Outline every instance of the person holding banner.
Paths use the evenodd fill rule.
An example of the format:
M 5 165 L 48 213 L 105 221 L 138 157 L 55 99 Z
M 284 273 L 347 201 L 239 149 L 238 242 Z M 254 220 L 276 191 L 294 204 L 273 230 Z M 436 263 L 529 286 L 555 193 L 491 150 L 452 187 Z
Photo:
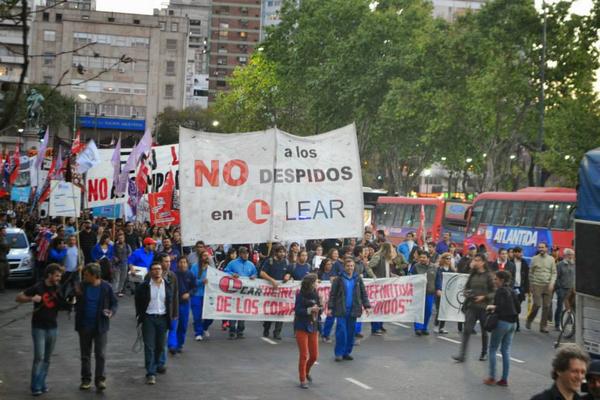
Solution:
M 195 341 L 202 341 L 204 338 L 209 336 L 208 328 L 212 324 L 213 320 L 208 319 L 204 320 L 202 318 L 202 312 L 204 297 L 205 286 L 207 282 L 207 271 L 210 264 L 209 262 L 210 256 L 208 251 L 202 252 L 199 264 L 192 265 L 190 270 L 196 279 L 196 290 L 192 292 L 190 303 L 193 317 L 193 322 L 195 337 Z
M 425 336 L 429 335 L 428 327 L 437 290 L 441 290 L 441 282 L 437 286 L 436 274 L 437 276 L 437 266 L 436 266 L 430 262 L 429 253 L 423 250 L 419 250 L 417 253 L 417 263 L 413 264 L 409 269 L 409 275 L 425 274 L 427 278 L 426 291 L 424 323 L 414 323 L 414 329 L 416 336 Z
M 317 274 L 310 273 L 304 276 L 302 281 L 300 291 L 296 294 L 295 305 L 294 329 L 299 352 L 299 371 L 300 387 L 304 389 L 308 389 L 308 382 L 313 382 L 310 373 L 311 368 L 317 360 L 318 356 L 318 327 L 320 315 L 322 311 L 321 301 L 317 291 L 318 287 Z
M 275 256 L 266 259 L 262 266 L 262 271 L 259 273 L 261 278 L 270 281 L 273 287 L 277 287 L 279 281 L 287 282 L 292 276 L 292 272 L 287 259 L 286 258 L 286 253 L 285 248 L 281 245 L 276 245 L 274 252 Z M 283 322 L 275 322 L 275 327 L 273 333 L 273 338 L 276 340 L 282 340 L 281 333 Z M 263 337 L 268 337 L 272 321 L 267 321 L 263 323 Z
M 368 315 L 371 307 L 368 298 L 364 283 L 361 277 L 354 272 L 355 262 L 351 257 L 344 260 L 344 271 L 338 278 L 334 280 L 331 286 L 328 307 L 328 316 L 334 316 L 336 319 L 336 340 L 334 352 L 336 363 L 345 360 L 354 360 L 351 355 L 354 343 L 356 320 L 362 315 L 363 307 Z
M 176 353 L 181 353 L 186 337 L 190 311 L 190 301 L 191 295 L 197 290 L 197 281 L 195 276 L 189 269 L 187 258 L 181 255 L 177 261 L 177 270 L 175 274 L 177 282 L 179 301 L 179 317 L 177 321 L 176 329 L 170 330 L 168 338 L 168 346 L 170 351 Z
M 239 256 L 237 259 L 230 262 L 225 269 L 224 272 L 230 274 L 235 278 L 242 277 L 248 277 L 251 279 L 255 279 L 257 275 L 257 270 L 254 264 L 248 260 L 249 254 L 248 248 L 244 246 L 240 246 L 238 249 Z M 229 339 L 232 340 L 237 338 L 242 340 L 245 327 L 245 322 L 242 320 L 237 321 L 231 319 L 229 329 Z

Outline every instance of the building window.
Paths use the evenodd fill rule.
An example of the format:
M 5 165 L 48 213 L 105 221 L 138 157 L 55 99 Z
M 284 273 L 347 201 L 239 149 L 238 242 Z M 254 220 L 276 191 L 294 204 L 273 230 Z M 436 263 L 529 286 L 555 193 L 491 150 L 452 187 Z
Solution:
M 167 39 L 166 42 L 166 46 L 167 50 L 177 50 L 177 40 L 175 39 Z
M 228 34 L 229 24 L 225 23 L 220 23 L 219 26 L 219 37 L 223 39 L 227 39 L 228 38 Z
M 161 31 L 165 31 L 166 29 L 166 22 L 164 21 L 159 21 L 159 26 Z
M 50 52 L 45 52 L 43 57 L 45 66 L 50 66 L 54 65 L 55 56 L 54 53 Z
M 165 98 L 170 99 L 174 98 L 174 85 L 172 84 L 166 84 L 165 87 Z
M 89 15 L 82 15 L 81 18 L 83 20 L 89 20 Z
M 49 14 L 48 12 L 44 12 L 42 16 L 44 22 L 48 22 L 49 20 Z
M 140 24 L 140 20 L 138 19 L 134 19 L 133 22 L 133 24 L 135 24 L 139 25 Z
M 174 15 L 174 10 L 169 10 L 168 13 L 171 17 L 172 16 Z
M 171 32 L 178 32 L 178 23 L 171 23 Z
M 52 84 L 53 78 L 52 76 L 46 75 L 44 76 L 43 77 L 43 83 L 46 84 Z
M 49 30 L 45 30 L 44 33 L 44 41 L 49 41 L 54 42 L 56 34 L 55 31 Z
M 226 87 L 226 81 L 224 80 L 217 80 L 217 87 L 223 88 Z
M 58 13 L 55 16 L 55 22 L 62 22 L 62 14 Z
M 218 57 L 217 62 L 218 65 L 226 65 L 227 63 L 227 57 Z
M 239 33 L 240 38 L 245 39 L 247 38 L 247 32 L 242 32 L 244 31 L 240 32 Z
M 196 26 L 200 26 L 201 24 L 201 20 L 190 19 L 192 20 L 189 21 L 190 25 Z
M 170 76 L 174 76 L 175 74 L 175 62 L 173 61 L 167 61 L 166 64 L 166 75 Z
M 111 23 L 115 22 L 115 18 L 113 17 L 108 17 L 108 22 L 112 22 Z
M 248 58 L 244 56 L 240 56 L 239 58 L 238 56 L 238 60 L 241 65 L 247 65 Z

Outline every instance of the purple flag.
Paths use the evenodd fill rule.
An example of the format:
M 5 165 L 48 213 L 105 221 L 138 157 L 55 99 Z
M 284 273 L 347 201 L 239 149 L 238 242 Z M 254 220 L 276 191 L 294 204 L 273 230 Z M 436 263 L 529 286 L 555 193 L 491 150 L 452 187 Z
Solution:
M 39 151 L 36 158 L 34 166 L 36 167 L 34 168 L 38 170 L 40 169 L 44 159 L 49 140 L 49 128 L 47 128 L 44 136 L 42 144 L 40 146 Z
M 135 170 L 140 159 L 143 154 L 147 154 L 151 149 L 152 145 L 152 135 L 150 130 L 149 129 L 145 131 L 145 133 L 143 137 L 140 141 L 133 149 L 128 158 L 124 167 L 121 172 L 119 179 L 119 184 L 116 188 L 116 194 L 123 194 L 127 189 L 127 184 L 129 177 L 129 172 Z
M 119 139 L 115 147 L 113 154 L 111 158 L 111 162 L 113 166 L 113 186 L 116 188 L 120 187 L 119 186 L 119 181 L 121 172 L 120 169 L 120 161 L 121 143 L 121 139 L 119 136 Z

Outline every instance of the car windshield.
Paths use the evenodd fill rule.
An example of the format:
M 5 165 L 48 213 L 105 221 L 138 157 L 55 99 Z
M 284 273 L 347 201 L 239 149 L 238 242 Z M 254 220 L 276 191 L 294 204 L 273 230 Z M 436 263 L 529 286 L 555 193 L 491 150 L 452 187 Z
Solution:
M 26 236 L 22 233 L 7 233 L 6 237 L 6 241 L 10 248 L 17 248 L 21 249 L 29 247 L 27 245 Z

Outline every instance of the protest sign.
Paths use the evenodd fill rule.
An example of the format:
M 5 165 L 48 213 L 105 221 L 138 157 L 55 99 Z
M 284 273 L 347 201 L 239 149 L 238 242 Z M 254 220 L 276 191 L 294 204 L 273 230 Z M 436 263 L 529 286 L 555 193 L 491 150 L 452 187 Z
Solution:
M 116 194 L 113 186 L 114 176 L 114 168 L 111 160 L 115 149 L 99 149 L 100 157 L 100 163 L 87 171 L 86 180 L 86 207 L 91 208 L 119 204 L 127 203 L 127 193 L 120 195 Z M 146 163 L 150 170 L 148 178 L 148 192 L 158 192 L 165 183 L 166 175 L 169 171 L 173 171 L 175 178 L 176 188 L 178 188 L 178 173 L 179 162 L 177 145 L 154 146 Z M 121 148 L 121 168 L 124 168 L 127 159 L 132 150 L 131 148 Z M 135 171 L 131 170 L 129 174 L 130 178 L 135 178 Z
M 274 289 L 269 281 L 260 279 L 236 278 L 214 268 L 209 268 L 207 274 L 208 283 L 205 288 L 205 298 L 203 308 L 203 317 L 208 319 L 274 321 L 291 322 L 294 317 L 295 297 L 300 288 L 301 281 L 288 282 Z M 373 321 L 394 322 L 422 322 L 424 317 L 426 275 L 414 275 L 410 276 L 369 280 L 364 280 L 366 290 L 372 309 L 370 316 L 363 315 L 360 321 L 367 322 Z M 326 314 L 330 288 L 330 281 L 322 281 L 318 290 L 324 306 L 324 314 Z
M 11 190 L 11 201 L 26 203 L 28 203 L 30 198 L 31 191 L 31 187 L 30 186 L 26 186 L 22 187 L 13 186 Z
M 469 275 L 456 273 L 445 272 L 442 276 L 442 293 L 440 301 L 440 309 L 438 319 L 444 321 L 465 322 L 465 315 L 461 310 L 464 300 L 464 288 L 468 279 Z
M 172 200 L 173 192 L 169 191 L 165 192 L 152 193 L 148 195 L 148 201 L 150 209 L 150 223 L 154 226 L 162 227 L 166 226 L 179 225 L 180 221 L 180 216 L 178 211 L 172 209 Z
M 92 213 L 94 217 L 102 217 L 110 219 L 116 219 L 121 217 L 121 204 L 116 204 L 116 205 L 96 207 L 92 208 Z
M 325 134 L 303 137 L 294 136 L 276 129 L 242 134 L 215 134 L 180 128 L 180 159 L 183 166 L 180 170 L 180 192 L 183 244 L 190 245 L 201 239 L 210 244 L 279 241 L 291 239 L 299 240 L 329 237 L 361 237 L 363 228 L 363 202 L 361 170 L 355 128 L 351 125 Z
M 79 217 L 80 213 L 81 193 L 81 189 L 69 182 L 60 181 L 56 180 L 52 180 L 51 183 L 50 196 L 49 215 L 55 217 L 59 216 L 70 217 Z

